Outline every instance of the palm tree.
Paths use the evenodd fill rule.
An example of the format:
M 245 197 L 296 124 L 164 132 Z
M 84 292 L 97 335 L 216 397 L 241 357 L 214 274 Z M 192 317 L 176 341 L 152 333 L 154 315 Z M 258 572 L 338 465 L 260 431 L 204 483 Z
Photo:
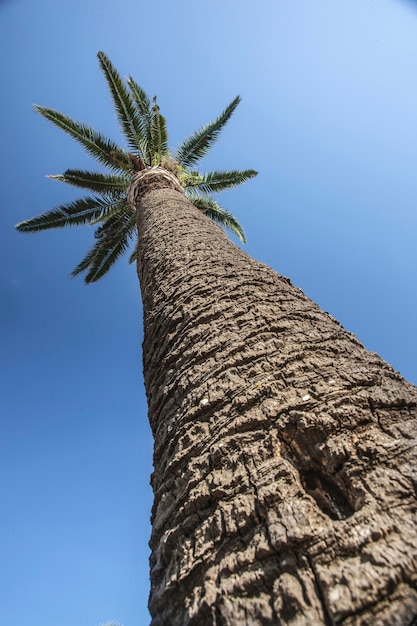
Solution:
M 73 270 L 72 276 L 86 271 L 85 282 L 90 283 L 100 279 L 126 251 L 132 241 L 136 242 L 130 262 L 135 262 L 137 255 L 137 237 L 136 208 L 128 201 L 128 190 L 132 181 L 149 186 L 151 180 L 163 176 L 177 189 L 184 192 L 189 201 L 203 213 L 232 231 L 244 243 L 245 238 L 242 228 L 234 216 L 209 195 L 240 184 L 258 174 L 253 170 L 217 171 L 204 174 L 192 169 L 207 153 L 240 102 L 240 98 L 236 97 L 217 119 L 192 135 L 172 154 L 168 147 L 168 139 L 165 119 L 161 114 L 155 96 L 152 103 L 142 88 L 131 78 L 124 82 L 110 61 L 103 52 L 98 52 L 98 58 L 112 96 L 118 118 L 130 152 L 124 150 L 92 128 L 77 122 L 55 110 L 35 105 L 37 111 L 80 143 L 91 156 L 113 171 L 109 174 L 70 169 L 61 175 L 54 175 L 49 177 L 93 192 L 95 196 L 89 196 L 59 207 L 31 219 L 19 223 L 16 227 L 20 232 L 31 232 L 74 225 L 98 225 L 95 233 L 96 243 L 77 267 Z
M 246 255 L 207 215 L 244 237 L 238 222 L 209 195 L 256 175 L 253 170 L 201 174 L 192 169 L 217 138 L 239 102 L 237 97 L 217 119 L 187 139 L 175 153 L 168 152 L 165 121 L 158 107 L 130 77 L 124 82 L 102 52 L 99 57 L 130 152 L 126 152 L 95 131 L 54 111 L 37 106 L 39 112 L 79 141 L 90 153 L 114 172 L 108 175 L 69 170 L 56 178 L 98 193 L 17 225 L 24 232 L 75 224 L 98 223 L 95 245 L 72 274 L 85 271 L 87 283 L 99 279 L 137 236 L 131 260 L 136 259 L 144 310 L 143 362 L 150 421 L 154 436 L 154 454 L 150 609 L 154 626 L 270 624 L 313 625 L 411 624 L 417 615 L 417 445 L 417 391 L 375 353 L 370 353 L 332 317 L 322 311 L 286 278 Z

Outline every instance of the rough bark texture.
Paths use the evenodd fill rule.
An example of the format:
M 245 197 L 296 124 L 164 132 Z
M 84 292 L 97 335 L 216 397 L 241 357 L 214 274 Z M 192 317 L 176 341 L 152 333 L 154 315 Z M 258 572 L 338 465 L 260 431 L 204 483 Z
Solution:
M 138 200 L 132 187 L 132 197 L 137 206 L 140 243 L 138 265 L 144 308 L 144 367 L 150 420 L 155 440 L 153 485 L 154 493 L 150 608 L 153 626 L 290 625 L 403 626 L 413 624 L 417 614 L 417 450 L 417 390 L 377 355 L 366 350 L 357 339 L 282 276 L 249 257 L 229 240 L 222 230 L 196 210 L 170 182 L 161 180 Z

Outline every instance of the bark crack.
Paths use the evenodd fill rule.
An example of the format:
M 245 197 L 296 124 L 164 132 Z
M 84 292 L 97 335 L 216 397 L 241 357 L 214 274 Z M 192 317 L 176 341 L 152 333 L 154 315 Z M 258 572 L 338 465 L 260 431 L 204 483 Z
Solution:
M 315 584 L 317 591 L 319 600 L 320 600 L 322 608 L 326 626 L 336 626 L 336 622 L 332 618 L 330 610 L 326 600 L 325 591 L 323 587 L 314 565 L 312 557 L 307 553 L 306 557 L 314 577 Z

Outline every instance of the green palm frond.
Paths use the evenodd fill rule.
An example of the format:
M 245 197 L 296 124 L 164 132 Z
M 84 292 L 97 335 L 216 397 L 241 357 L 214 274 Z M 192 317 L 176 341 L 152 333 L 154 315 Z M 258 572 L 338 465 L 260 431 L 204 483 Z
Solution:
M 150 118 L 151 110 L 151 103 L 149 98 L 144 90 L 140 86 L 131 76 L 126 79 L 127 84 L 129 87 L 134 101 L 138 111 L 141 116 L 146 116 Z
M 129 177 L 125 175 L 113 175 L 74 169 L 68 169 L 61 175 L 49 175 L 48 178 L 64 182 L 77 187 L 104 194 L 107 193 L 119 194 L 125 191 L 129 183 Z
M 52 109 L 35 105 L 34 109 L 47 119 L 70 135 L 74 139 L 80 143 L 87 151 L 91 155 L 103 164 L 116 171 L 121 170 L 131 173 L 133 168 L 128 156 L 129 155 L 112 141 L 90 127 L 84 124 L 75 121 L 63 114 Z
M 143 128 L 140 119 L 141 112 L 137 110 L 131 95 L 124 82 L 111 62 L 103 52 L 98 52 L 98 59 L 111 93 L 120 125 L 130 147 L 133 151 L 138 152 L 142 159 L 146 156 L 142 154 L 141 146 L 143 142 L 143 136 L 142 138 Z
M 205 156 L 219 136 L 220 132 L 228 121 L 241 100 L 238 95 L 223 112 L 219 117 L 209 124 L 205 126 L 186 139 L 178 149 L 175 157 L 182 166 L 186 167 L 190 167 L 196 164 L 199 160 Z
M 119 207 L 123 206 L 120 201 L 110 197 L 105 196 L 103 197 L 86 197 L 67 204 L 62 205 L 40 215 L 27 220 L 23 221 L 16 225 L 17 230 L 21 232 L 36 232 L 49 229 L 80 225 L 91 224 L 109 214 Z M 125 200 L 123 204 L 128 204 Z
M 115 199 L 114 203 L 108 207 L 108 209 L 100 215 L 90 221 L 88 225 L 95 225 L 108 220 L 109 218 L 122 212 L 132 213 L 135 214 L 132 210 L 128 202 L 126 197 L 120 197 L 119 199 Z
M 132 77 L 129 77 L 126 82 L 130 90 L 133 101 L 139 114 L 138 123 L 140 130 L 139 146 L 144 162 L 148 165 L 152 165 L 152 155 L 150 154 L 151 138 L 151 126 L 152 112 L 150 100 L 146 93 Z
M 152 165 L 159 165 L 161 162 L 161 156 L 167 154 L 168 150 L 168 138 L 165 118 L 160 113 L 160 109 L 156 101 L 156 95 L 153 100 L 152 113 L 150 123 L 150 150 L 152 154 Z
M 192 188 L 196 190 L 207 194 L 219 192 L 224 190 L 241 184 L 247 180 L 256 176 L 257 172 L 254 170 L 235 170 L 233 171 L 216 171 L 205 174 L 202 174 L 198 172 L 189 172 L 182 176 L 181 180 L 185 188 Z
M 246 243 L 246 239 L 242 227 L 238 221 L 228 210 L 224 208 L 213 198 L 209 196 L 190 194 L 188 197 L 192 204 L 201 211 L 208 217 L 222 226 L 229 229 L 231 231 L 244 243 Z
M 136 232 L 136 216 L 127 206 L 127 210 L 121 211 L 107 219 L 105 223 L 96 230 L 95 237 L 97 241 L 87 255 L 76 267 L 71 274 L 74 277 L 82 272 L 87 271 L 85 278 L 85 283 L 90 283 L 95 282 L 105 275 L 116 262 L 127 250 Z

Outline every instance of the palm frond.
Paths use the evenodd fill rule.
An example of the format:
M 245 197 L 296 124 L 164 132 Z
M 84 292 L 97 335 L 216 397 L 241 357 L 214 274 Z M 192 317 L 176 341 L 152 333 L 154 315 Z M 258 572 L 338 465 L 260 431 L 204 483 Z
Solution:
M 153 100 L 152 113 L 150 123 L 150 148 L 152 156 L 152 161 L 153 165 L 159 165 L 161 161 L 161 156 L 168 152 L 168 138 L 165 118 L 160 113 L 160 109 L 156 101 L 156 95 Z
M 146 93 L 139 84 L 135 82 L 133 78 L 129 77 L 126 81 L 131 93 L 132 98 L 139 115 L 138 120 L 138 124 L 140 128 L 140 147 L 142 158 L 147 165 L 152 165 L 152 156 L 150 152 L 151 140 L 151 125 L 152 113 L 150 100 Z
M 116 262 L 127 250 L 131 241 L 135 234 L 136 224 L 135 216 L 131 211 L 127 210 L 110 217 L 102 226 L 98 228 L 95 234 L 97 241 L 81 262 L 73 271 L 70 275 L 74 277 L 82 272 L 87 271 L 85 282 L 90 283 L 95 282 L 105 275 Z
M 106 194 L 104 193 L 120 194 L 125 191 L 129 183 L 129 177 L 125 175 L 113 175 L 74 169 L 68 169 L 61 175 L 49 175 L 48 178 L 67 183 L 74 186 L 96 192 Z
M 119 207 L 123 206 L 120 201 L 110 197 L 86 197 L 67 204 L 62 205 L 42 214 L 21 222 L 15 226 L 19 232 L 37 232 L 43 230 L 94 223 L 97 220 L 102 218 Z M 126 200 L 123 204 L 127 205 Z
M 146 93 L 143 89 L 133 78 L 129 76 L 126 80 L 127 84 L 130 88 L 131 94 L 136 105 L 138 111 L 141 116 L 145 116 L 150 117 L 151 111 L 151 103 L 149 98 Z
M 229 229 L 231 231 L 244 243 L 246 243 L 246 239 L 242 227 L 236 218 L 226 209 L 221 206 L 214 198 L 207 196 L 192 194 L 186 194 L 192 204 L 201 211 L 208 217 L 222 226 Z
M 218 138 L 221 131 L 228 121 L 241 100 L 238 95 L 223 112 L 219 117 L 209 124 L 203 127 L 188 138 L 183 143 L 178 149 L 176 153 L 176 158 L 182 166 L 189 167 L 195 165 L 200 159 L 204 157 Z
M 120 125 L 129 145 L 131 149 L 137 152 L 143 158 L 141 147 L 143 140 L 142 134 L 143 130 L 140 120 L 140 115 L 132 99 L 131 94 L 116 69 L 108 58 L 103 52 L 98 52 L 98 59 L 111 93 Z
M 216 171 L 205 174 L 202 174 L 198 172 L 188 172 L 181 177 L 181 180 L 185 188 L 192 188 L 196 190 L 207 194 L 219 192 L 224 190 L 241 184 L 247 180 L 256 176 L 258 172 L 254 170 L 235 170 L 233 171 Z
M 115 200 L 114 204 L 109 206 L 108 210 L 107 210 L 97 217 L 89 222 L 89 225 L 95 225 L 107 221 L 111 217 L 122 212 L 132 213 L 132 210 L 128 202 L 126 197 L 122 197 Z
M 133 168 L 126 152 L 109 139 L 85 124 L 77 122 L 65 115 L 55 110 L 37 105 L 34 105 L 35 110 L 47 119 L 67 133 L 84 147 L 86 151 L 101 163 L 116 171 L 120 170 L 131 172 Z

